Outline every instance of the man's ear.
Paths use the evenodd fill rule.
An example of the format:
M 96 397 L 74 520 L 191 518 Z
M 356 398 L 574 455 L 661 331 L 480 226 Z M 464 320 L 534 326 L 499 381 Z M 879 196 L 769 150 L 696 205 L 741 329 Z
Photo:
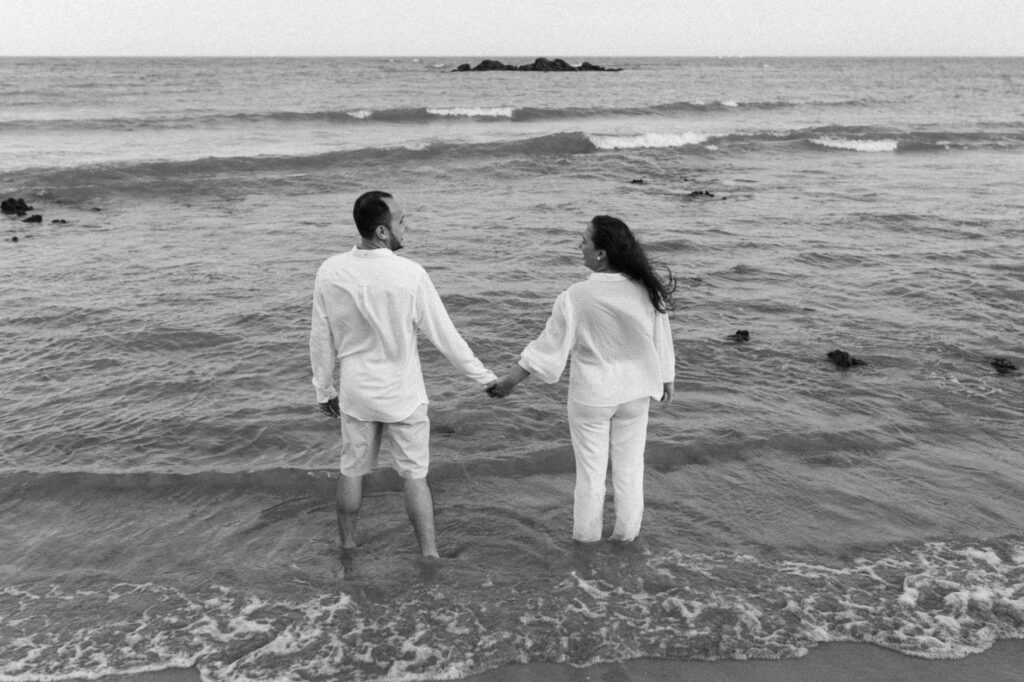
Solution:
M 383 240 L 387 240 L 389 231 L 387 227 L 381 224 L 376 227 L 374 233 L 375 237 Z

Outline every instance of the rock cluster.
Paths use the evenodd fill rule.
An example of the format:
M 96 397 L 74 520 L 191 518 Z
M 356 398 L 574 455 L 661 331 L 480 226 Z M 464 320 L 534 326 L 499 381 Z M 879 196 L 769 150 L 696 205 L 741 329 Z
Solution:
M 0 212 L 7 214 L 23 215 L 34 208 L 29 205 L 22 199 L 9 198 L 0 202 Z
M 458 66 L 454 71 L 458 72 L 479 71 L 529 71 L 552 72 L 601 71 L 621 71 L 621 68 L 610 68 L 598 66 L 585 61 L 579 67 L 575 67 L 560 59 L 537 58 L 533 63 L 522 65 L 505 64 L 497 60 L 485 59 L 475 66 L 465 63 Z
M 40 214 L 34 214 L 24 217 L 29 212 L 35 209 L 30 205 L 22 198 L 8 198 L 0 201 L 0 213 L 6 216 L 15 216 L 21 219 L 21 223 L 38 224 L 43 222 L 43 216 Z M 63 219 L 53 219 L 51 223 L 64 224 L 68 222 Z M 20 241 L 20 237 L 14 234 L 9 240 L 16 243 Z
M 837 348 L 827 353 L 826 357 L 838 370 L 846 370 L 854 367 L 868 365 L 866 361 L 854 357 L 848 352 Z M 1019 371 L 1018 366 L 1010 359 L 1003 357 L 989 358 L 989 364 L 1000 374 L 1011 374 Z M 726 340 L 738 343 L 744 343 L 750 340 L 749 330 L 740 329 L 733 334 L 726 336 Z

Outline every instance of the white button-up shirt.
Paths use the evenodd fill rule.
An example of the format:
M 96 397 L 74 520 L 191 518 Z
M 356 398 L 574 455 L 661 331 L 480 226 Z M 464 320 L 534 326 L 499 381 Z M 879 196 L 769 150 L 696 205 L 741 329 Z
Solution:
M 326 259 L 318 270 L 313 297 L 310 352 L 317 401 L 322 403 L 337 395 L 341 412 L 361 420 L 390 422 L 402 420 L 427 401 L 417 345 L 417 330 L 422 330 L 427 337 L 454 366 L 477 383 L 485 385 L 496 378 L 476 357 L 456 329 L 428 275 L 422 266 L 387 249 L 353 250 Z M 340 363 L 340 380 L 336 391 L 333 382 L 335 362 Z
M 571 352 L 569 397 L 579 403 L 592 406 L 613 406 L 646 396 L 661 399 L 664 389 L 663 384 L 674 380 L 675 357 L 668 315 L 655 310 L 644 286 L 619 273 L 595 273 L 586 280 L 574 284 L 557 297 L 550 317 L 542 334 L 524 349 L 518 364 L 547 383 L 558 382 Z

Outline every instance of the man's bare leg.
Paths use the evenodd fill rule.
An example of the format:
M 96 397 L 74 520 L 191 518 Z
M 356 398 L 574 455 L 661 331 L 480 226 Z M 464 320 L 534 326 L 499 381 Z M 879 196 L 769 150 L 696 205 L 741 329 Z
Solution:
M 436 542 L 434 520 L 434 513 L 431 492 L 425 477 L 418 479 L 404 479 L 404 490 L 406 510 L 414 529 L 421 551 L 422 556 L 430 558 L 439 558 Z
M 341 474 L 337 485 L 336 504 L 338 527 L 342 553 L 356 548 L 356 525 L 361 504 L 362 490 L 362 477 L 351 477 Z

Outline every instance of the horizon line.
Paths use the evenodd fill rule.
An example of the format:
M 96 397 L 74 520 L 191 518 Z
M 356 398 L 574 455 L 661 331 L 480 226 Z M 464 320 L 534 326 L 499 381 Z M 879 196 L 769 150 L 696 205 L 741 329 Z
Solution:
M 556 57 L 529 55 L 505 55 L 491 56 L 479 55 L 409 54 L 397 55 L 321 54 L 98 54 L 75 53 L 71 54 L 0 54 L 0 58 L 26 59 L 31 58 L 49 59 L 68 58 L 133 59 L 151 58 L 178 59 L 290 59 L 400 59 L 404 60 L 441 59 L 535 59 L 539 58 L 566 59 L 771 59 L 1011 59 L 1024 57 L 1024 53 L 1016 54 L 814 54 L 708 54 L 704 55 L 670 54 L 573 55 Z

